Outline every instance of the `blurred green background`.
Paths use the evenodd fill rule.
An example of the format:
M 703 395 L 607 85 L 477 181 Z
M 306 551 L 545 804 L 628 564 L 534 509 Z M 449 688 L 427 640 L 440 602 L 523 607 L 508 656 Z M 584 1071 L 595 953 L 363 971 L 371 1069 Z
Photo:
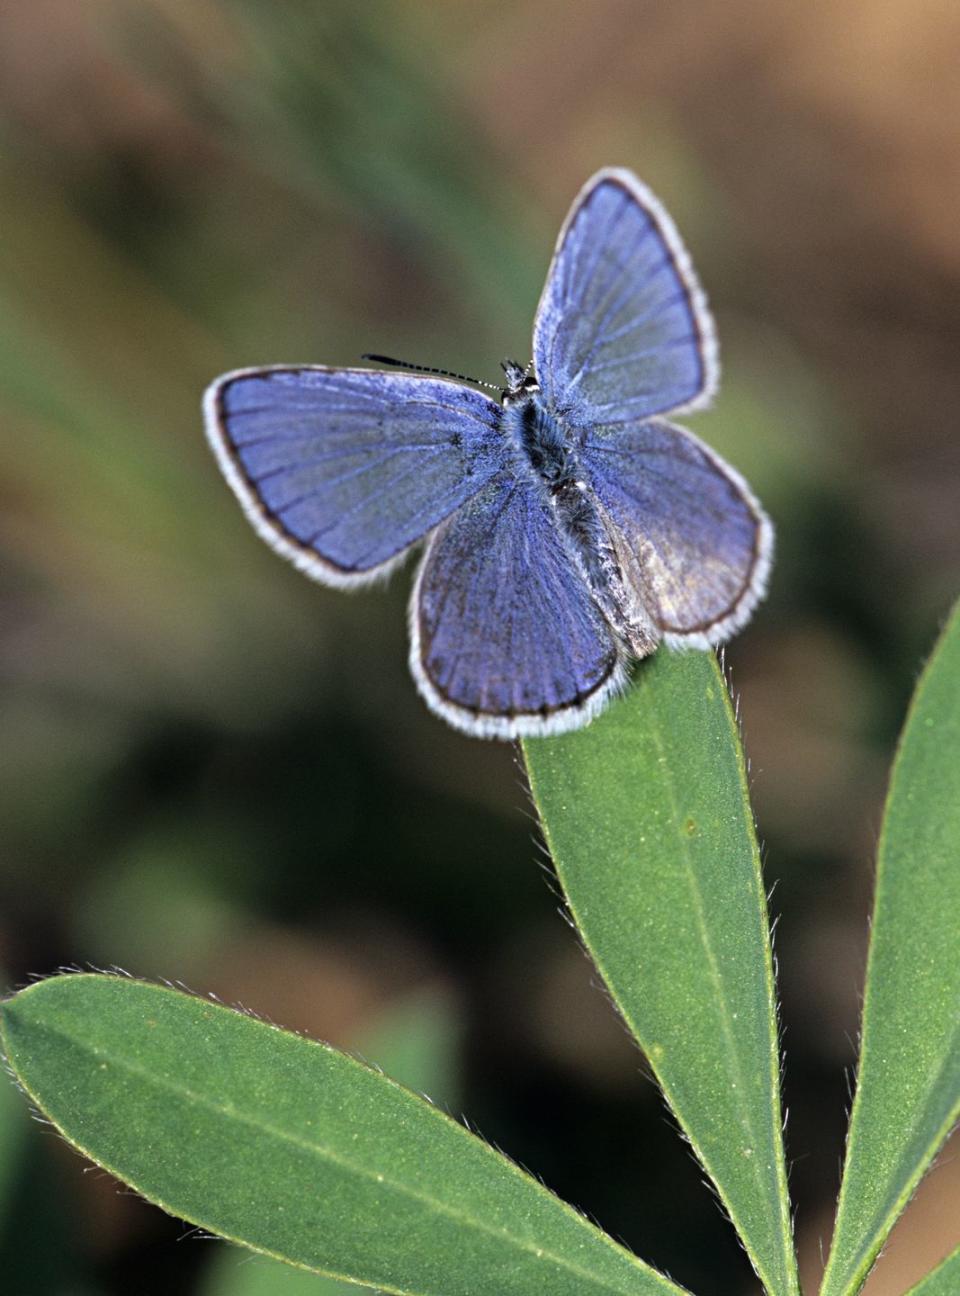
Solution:
M 0 7 L 0 968 L 9 987 L 64 965 L 118 965 L 138 975 L 173 978 L 335 1043 L 354 1047 L 415 999 L 421 1010 L 439 1098 L 647 1259 L 705 1296 L 754 1291 L 748 1266 L 563 920 L 542 869 L 514 749 L 461 738 L 425 713 L 406 672 L 405 573 L 384 590 L 346 596 L 312 585 L 255 539 L 203 445 L 198 399 L 220 370 L 269 362 L 355 363 L 369 349 L 497 379 L 502 356 L 527 360 L 532 316 L 557 229 L 579 185 L 601 164 L 631 165 L 663 198 L 690 246 L 718 318 L 726 378 L 716 408 L 693 425 L 748 477 L 779 526 L 771 598 L 726 654 L 742 713 L 778 926 L 792 1173 L 804 1274 L 813 1283 L 829 1233 L 855 1047 L 874 841 L 891 749 L 918 668 L 958 585 L 960 521 L 960 14 L 954 0 L 740 0 L 444 3 L 330 0 L 12 0 Z M 294 1289 L 132 1198 L 63 1147 L 0 1093 L 0 1269 L 8 1296 L 261 1295 Z M 960 1161 L 947 1155 L 917 1198 L 869 1287 L 870 1296 L 900 1292 L 956 1242 Z

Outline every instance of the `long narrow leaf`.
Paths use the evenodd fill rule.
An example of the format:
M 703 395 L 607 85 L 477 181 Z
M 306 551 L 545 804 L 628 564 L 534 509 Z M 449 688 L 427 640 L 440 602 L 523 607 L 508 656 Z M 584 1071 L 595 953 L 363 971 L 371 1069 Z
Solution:
M 666 1096 L 714 1183 L 767 1290 L 778 1295 L 798 1291 L 781 1129 L 778 1048 L 772 964 L 766 902 L 742 756 L 725 681 L 713 654 L 659 652 L 639 670 L 631 692 L 588 728 L 563 738 L 527 741 L 524 746 L 530 782 L 557 873 L 580 932 L 628 1026 L 642 1046 Z
M 17 1105 L 15 1089 L 0 1080 L 0 1238 L 4 1232 L 4 1222 L 9 1204 L 12 1197 L 23 1152 L 24 1136 L 28 1122 Z
M 78 1149 L 173 1214 L 276 1258 L 392 1292 L 428 1296 L 664 1296 L 681 1290 L 647 1267 L 473 1135 L 410 1091 L 342 1053 L 220 1006 L 173 990 L 115 977 L 76 975 L 44 981 L 17 994 L 1 1009 L 0 1034 L 10 1063 L 29 1096 Z
M 906 1293 L 905 1296 L 956 1296 L 960 1289 L 960 1246 L 928 1275 Z
M 408 1087 L 451 1104 L 454 1080 L 457 1028 L 451 1008 L 440 996 L 434 995 L 415 995 L 392 1006 L 385 1017 L 371 1033 L 359 1042 L 359 1052 Z M 369 1296 L 369 1290 L 274 1260 L 241 1252 L 235 1247 L 222 1245 L 214 1262 L 205 1272 L 201 1296 L 348 1296 Z
M 821 1290 L 824 1296 L 845 1296 L 860 1289 L 892 1227 L 960 1112 L 960 727 L 960 609 L 958 605 L 917 687 L 895 760 L 880 839 L 872 936 L 865 987 L 858 1085 L 852 1113 L 834 1240 Z

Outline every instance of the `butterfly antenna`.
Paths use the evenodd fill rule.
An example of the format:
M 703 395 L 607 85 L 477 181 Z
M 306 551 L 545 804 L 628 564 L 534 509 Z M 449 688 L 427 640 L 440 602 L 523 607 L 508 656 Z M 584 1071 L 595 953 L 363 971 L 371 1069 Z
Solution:
M 480 386 L 499 393 L 500 388 L 493 384 L 449 370 L 412 363 L 373 353 L 366 353 L 361 356 L 361 359 L 412 371 L 421 372 L 448 377 Z

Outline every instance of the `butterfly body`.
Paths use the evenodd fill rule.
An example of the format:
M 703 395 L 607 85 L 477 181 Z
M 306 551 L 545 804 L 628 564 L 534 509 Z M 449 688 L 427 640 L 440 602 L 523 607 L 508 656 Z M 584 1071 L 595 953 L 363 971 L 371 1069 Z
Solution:
M 255 528 L 272 546 L 317 580 L 343 588 L 383 577 L 421 539 L 427 543 L 410 604 L 411 668 L 431 709 L 470 735 L 505 738 L 561 732 L 585 724 L 626 681 L 629 659 L 650 654 L 658 645 L 705 648 L 729 638 L 749 618 L 766 585 L 773 529 L 744 481 L 708 447 L 665 416 L 702 407 L 715 390 L 718 371 L 712 321 L 679 236 L 660 204 L 629 172 L 607 169 L 587 183 L 563 227 L 536 317 L 531 366 L 507 362 L 501 402 L 445 378 L 315 366 L 280 366 L 226 374 L 209 389 L 205 405 L 208 436 L 222 468 Z
M 640 603 L 639 591 L 630 589 L 618 558 L 610 522 L 595 496 L 576 449 L 584 434 L 573 426 L 568 416 L 553 415 L 544 405 L 534 376 L 524 370 L 526 387 L 504 393 L 504 429 L 515 445 L 518 471 L 528 477 L 542 495 L 579 571 L 611 628 L 635 657 L 646 656 L 657 645 L 656 629 Z

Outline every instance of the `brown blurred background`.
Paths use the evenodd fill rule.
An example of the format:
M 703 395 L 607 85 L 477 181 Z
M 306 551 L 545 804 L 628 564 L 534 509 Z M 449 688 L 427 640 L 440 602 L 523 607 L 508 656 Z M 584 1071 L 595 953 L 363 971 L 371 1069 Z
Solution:
M 855 1047 L 874 843 L 891 749 L 919 666 L 956 591 L 960 554 L 960 10 L 954 0 L 706 0 L 351 3 L 347 0 L 10 0 L 0 5 L 0 961 L 8 986 L 66 964 L 120 965 L 139 975 L 178 978 L 317 1036 L 353 1046 L 414 995 L 443 1026 L 447 1064 L 435 1094 L 643 1256 L 704 1296 L 754 1291 L 749 1268 L 563 922 L 540 870 L 520 771 L 511 747 L 465 740 L 425 714 L 406 672 L 404 573 L 385 591 L 346 596 L 311 585 L 254 538 L 204 448 L 198 409 L 203 386 L 222 369 L 269 362 L 353 363 L 370 349 L 497 379 L 502 356 L 528 357 L 531 319 L 558 225 L 579 185 L 601 164 L 631 165 L 664 199 L 689 245 L 718 317 L 726 379 L 717 406 L 694 425 L 750 479 L 779 526 L 771 598 L 726 655 L 741 705 L 778 926 L 792 1173 L 804 1274 L 812 1289 L 829 1235 Z M 92 1174 L 14 1106 L 0 1114 L 0 1262 L 10 1296 L 253 1293 L 249 1271 L 182 1237 L 186 1230 Z M 960 1164 L 947 1153 L 920 1192 L 869 1285 L 870 1296 L 895 1296 L 957 1243 Z M 260 1296 L 293 1289 L 263 1270 Z

